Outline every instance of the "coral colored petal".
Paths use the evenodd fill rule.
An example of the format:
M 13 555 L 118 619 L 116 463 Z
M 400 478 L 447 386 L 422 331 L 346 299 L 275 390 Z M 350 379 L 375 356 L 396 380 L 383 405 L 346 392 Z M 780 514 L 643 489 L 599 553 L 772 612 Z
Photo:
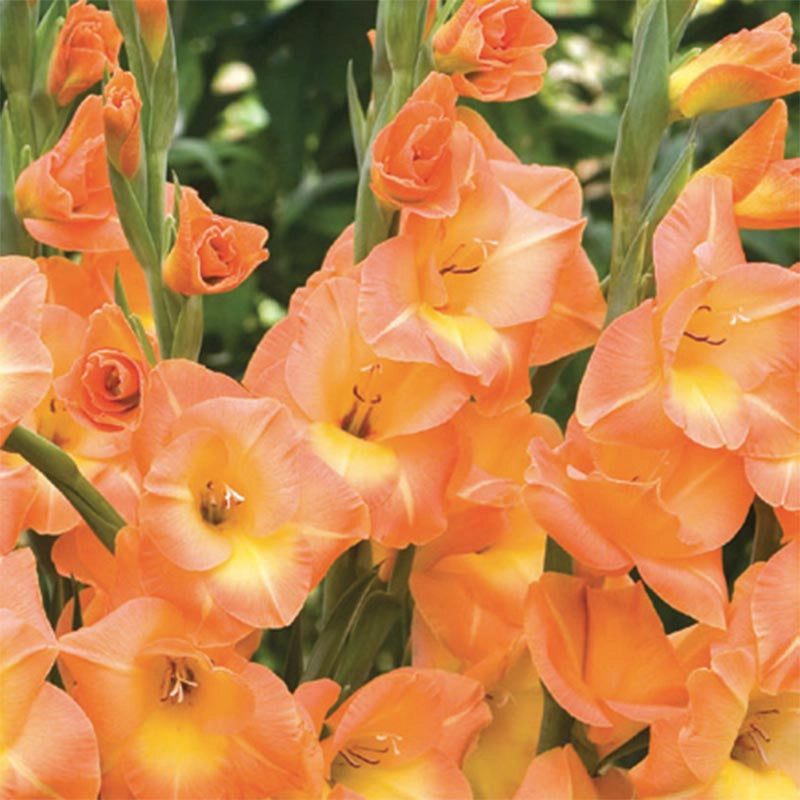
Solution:
M 798 615 L 798 589 L 800 574 L 800 560 L 798 543 L 793 541 L 774 555 L 760 572 L 752 596 L 752 619 L 757 642 L 759 685 L 762 690 L 771 694 L 800 691 L 800 619 Z
M 384 800 L 417 800 L 423 796 L 427 800 L 451 800 L 455 798 L 465 798 L 471 795 L 470 786 L 460 769 L 451 761 L 437 753 L 434 753 L 399 766 L 357 770 L 349 768 L 339 779 L 344 787 L 354 793 L 338 795 L 341 800 L 352 797 L 377 798 Z M 331 797 L 337 797 L 335 790 Z
M 100 768 L 96 737 L 89 720 L 80 708 L 65 692 L 45 682 L 41 687 L 32 705 L 24 727 L 11 748 L 4 755 L 11 767 L 12 797 L 55 797 L 78 800 L 96 796 L 100 786 Z M 4 782 L 10 779 L 0 771 L 0 791 L 5 795 Z
M 229 534 L 231 550 L 229 558 L 206 574 L 206 583 L 212 596 L 226 611 L 247 624 L 263 628 L 283 627 L 291 622 L 299 611 L 311 588 L 311 575 L 312 561 L 309 546 L 293 525 L 287 525 L 265 536 L 257 537 L 238 534 Z
M 606 304 L 599 286 L 597 274 L 584 251 L 580 248 L 574 258 L 563 264 L 558 274 L 553 303 L 547 315 L 536 323 L 528 364 L 535 365 L 549 363 L 565 355 L 584 349 L 596 341 L 600 333 L 606 313 Z
M 790 65 L 782 76 L 771 75 L 751 66 L 736 64 L 721 64 L 710 68 L 689 85 L 680 97 L 680 111 L 687 118 L 736 106 L 744 105 L 793 93 L 800 89 L 800 65 Z
M 12 550 L 17 541 L 19 534 L 25 528 L 23 523 L 36 488 L 36 472 L 29 464 L 24 464 L 15 468 L 6 464 L 0 463 L 0 506 L 5 511 L 0 518 L 0 556 Z M 3 433 L 0 429 L 0 441 Z
M 647 301 L 634 310 L 617 318 L 602 334 L 591 357 L 579 389 L 576 407 L 576 417 L 592 438 L 635 444 L 645 441 L 652 446 L 668 446 L 680 433 L 666 416 L 662 408 L 665 385 L 660 369 L 653 315 L 653 301 Z
M 531 763 L 515 795 L 513 800 L 538 800 L 545 797 L 549 800 L 595 800 L 598 796 L 591 779 L 571 744 L 561 748 L 554 748 L 536 757 Z
M 580 185 L 576 175 L 570 170 L 560 167 L 534 165 L 525 165 L 507 160 L 491 161 L 491 166 L 495 175 L 505 187 L 509 189 L 528 207 L 572 220 L 577 220 L 581 214 L 582 200 Z
M 538 582 L 531 585 L 526 602 L 525 621 L 525 634 L 534 664 L 543 682 L 558 703 L 576 718 L 593 725 L 606 726 L 611 725 L 607 713 L 584 678 L 583 669 L 587 646 L 585 585 L 580 579 L 553 573 L 544 573 Z
M 119 251 L 127 248 L 128 244 L 119 220 L 113 217 L 108 219 L 63 221 L 26 218 L 24 222 L 26 229 L 35 240 L 62 250 L 70 251 L 79 250 L 83 252 L 92 252 Z
M 53 366 L 51 356 L 38 334 L 33 328 L 16 322 L 3 326 L 2 335 L 0 339 L 0 427 L 13 426 L 45 397 L 50 384 Z
M 673 607 L 703 623 L 719 628 L 725 628 L 725 613 L 728 599 L 725 578 L 722 570 L 721 551 L 718 549 L 680 559 L 650 559 L 636 555 L 636 565 L 643 579 L 652 590 Z
M 328 712 L 338 698 L 341 692 L 341 688 L 333 679 L 324 678 L 299 684 L 293 695 L 297 701 L 309 715 L 316 730 L 319 734 Z
M 730 146 L 696 173 L 700 175 L 725 176 L 733 181 L 733 199 L 736 204 L 749 195 L 762 179 L 772 161 L 783 159 L 784 143 L 788 126 L 788 115 L 786 103 L 780 99 L 772 103 L 767 111 Z
M 132 449 L 140 470 L 145 475 L 156 455 L 161 451 L 169 436 L 169 431 L 176 418 L 188 407 L 214 397 L 243 397 L 248 395 L 237 382 L 223 374 L 212 371 L 191 361 L 180 359 L 171 359 L 159 363 L 149 374 L 150 385 L 142 420 L 133 438 Z
M 795 158 L 771 163 L 762 179 L 750 194 L 735 204 L 736 220 L 740 228 L 749 229 L 776 229 L 800 227 L 800 159 Z
M 657 301 L 660 306 L 668 305 L 680 291 L 709 276 L 718 275 L 726 269 L 746 261 L 740 242 L 733 211 L 732 188 L 730 181 L 724 178 L 704 176 L 692 180 L 655 231 L 653 242 L 653 252 L 657 290 Z

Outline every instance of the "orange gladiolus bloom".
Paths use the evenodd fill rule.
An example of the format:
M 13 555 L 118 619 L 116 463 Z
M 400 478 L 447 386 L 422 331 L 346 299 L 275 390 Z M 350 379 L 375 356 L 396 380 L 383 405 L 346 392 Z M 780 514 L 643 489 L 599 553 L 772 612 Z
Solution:
M 149 364 L 141 345 L 119 306 L 107 304 L 90 316 L 82 348 L 82 354 L 69 371 L 55 383 L 56 395 L 82 424 L 106 431 L 116 431 L 136 428 L 141 417 L 142 402 L 146 389 Z
M 371 185 L 373 193 L 382 201 L 392 206 L 410 209 L 426 217 L 452 216 L 459 207 L 459 191 L 469 176 L 475 143 L 466 128 L 456 118 L 455 104 L 457 96 L 450 78 L 439 73 L 431 73 L 406 102 L 397 115 L 376 137 L 372 150 Z
M 787 107 L 784 101 L 776 100 L 764 114 L 727 149 L 701 169 L 697 174 L 729 177 L 733 183 L 733 199 L 737 225 L 741 228 L 772 229 L 800 226 L 800 159 L 783 160 L 788 123 Z
M 792 21 L 790 15 L 784 12 L 753 30 L 744 29 L 737 33 L 729 35 L 677 68 L 670 77 L 669 91 L 673 109 L 685 118 L 785 95 L 800 90 L 800 66 L 791 62 L 796 48 L 792 43 Z
M 127 243 L 117 216 L 108 174 L 101 97 L 91 94 L 81 103 L 68 127 L 55 147 L 28 166 L 17 179 L 15 193 L 17 213 L 31 236 L 38 241 L 66 250 L 95 251 L 127 249 Z
M 70 6 L 63 26 L 59 32 L 55 42 L 49 68 L 47 88 L 58 104 L 64 106 L 102 79 L 105 68 L 113 69 L 118 66 L 118 56 L 122 40 L 122 35 L 116 25 L 111 12 L 99 10 L 84 0 L 79 0 Z
M 2 713 L 0 728 L 0 795 L 9 800 L 37 797 L 55 797 L 79 800 L 97 796 L 100 784 L 97 744 L 91 724 L 79 707 L 68 695 L 44 680 L 56 657 L 56 642 L 42 608 L 34 555 L 29 549 L 22 549 L 0 557 L 0 706 Z
M 141 143 L 140 138 L 140 112 L 142 103 L 133 73 L 118 69 L 105 86 L 103 92 L 103 119 L 108 159 L 117 170 L 127 178 L 133 178 L 139 167 Z
M 305 448 L 287 410 L 274 399 L 215 398 L 195 405 L 178 417 L 144 478 L 139 516 L 142 535 L 154 543 L 167 559 L 186 571 L 199 573 L 213 599 L 226 611 L 246 624 L 258 627 L 281 627 L 291 622 L 334 558 L 367 533 L 365 509 L 355 493 Z
M 546 573 L 531 586 L 526 605 L 525 631 L 534 664 L 542 680 L 558 703 L 575 717 L 589 725 L 589 737 L 609 752 L 654 720 L 674 716 L 686 704 L 685 672 L 641 583 L 594 589 L 581 578 L 554 573 Z
M 351 800 L 375 797 L 417 797 L 438 800 L 470 796 L 469 784 L 460 769 L 460 764 L 479 730 L 488 723 L 490 715 L 483 700 L 483 688 L 476 680 L 439 670 L 401 668 L 379 676 L 354 693 L 325 723 L 332 734 L 322 741 L 325 763 L 334 787 L 329 800 Z
M 800 549 L 795 541 L 776 553 L 769 562 L 753 564 L 738 580 L 728 618 L 728 633 L 716 636 L 694 657 L 687 683 L 689 698 L 686 710 L 672 719 L 658 720 L 652 725 L 649 755 L 631 772 L 641 797 L 684 792 L 687 797 L 723 797 L 722 788 L 730 783 L 731 773 L 740 776 L 744 786 L 762 787 L 753 797 L 794 797 L 800 784 L 800 763 L 797 752 L 800 700 L 800 619 L 797 614 Z M 786 794 L 768 794 L 768 789 L 785 790 L 792 787 Z
M 526 499 L 533 517 L 572 555 L 593 570 L 614 574 L 626 573 L 635 564 L 646 583 L 670 604 L 712 625 L 723 626 L 727 595 L 719 549 L 734 536 L 745 519 L 752 497 L 739 456 L 703 448 L 684 438 L 668 449 L 592 442 L 572 419 L 564 444 L 554 449 L 540 439 L 532 439 L 529 450 L 533 462 L 527 474 Z
M 572 216 L 565 217 L 547 207 L 550 199 L 542 184 L 562 182 L 561 175 L 541 175 L 538 168 L 500 161 L 497 170 L 487 164 L 475 174 L 475 188 L 464 194 L 458 214 L 443 220 L 426 220 L 416 215 L 407 215 L 399 235 L 375 247 L 363 262 L 358 322 L 365 339 L 381 357 L 447 366 L 469 378 L 471 392 L 489 413 L 496 413 L 525 398 L 529 392 L 527 365 L 535 324 L 552 310 L 559 273 L 577 257 L 583 222 Z M 538 191 L 518 193 L 517 183 L 526 189 L 538 185 Z
M 18 421 L 41 401 L 48 389 L 52 372 L 52 359 L 41 339 L 42 308 L 46 289 L 46 280 L 31 260 L 23 257 L 7 256 L 0 259 L 0 377 L 0 445 Z M 0 554 L 7 549 L 0 546 Z
M 540 90 L 546 63 L 542 53 L 556 42 L 556 34 L 552 27 L 532 9 L 527 0 L 466 0 L 449 21 L 438 30 L 433 39 L 434 61 L 437 69 L 453 75 L 453 83 L 459 94 L 485 101 L 510 101 L 532 96 Z
M 656 446 L 670 446 L 679 430 L 703 447 L 736 449 L 770 458 L 777 455 L 761 432 L 769 415 L 780 417 L 779 407 L 790 407 L 791 399 L 777 400 L 778 408 L 763 408 L 763 400 L 785 385 L 781 376 L 795 373 L 800 363 L 797 338 L 800 327 L 800 273 L 774 265 L 745 263 L 734 218 L 730 180 L 701 176 L 692 181 L 657 230 L 654 239 L 656 297 L 614 321 L 602 335 L 590 361 L 579 392 L 575 414 L 591 438 L 634 443 L 641 438 Z
M 187 636 L 184 618 L 173 606 L 156 598 L 139 598 L 128 602 L 97 623 L 60 637 L 62 672 L 69 690 L 93 722 L 100 747 L 104 795 L 111 797 L 187 797 L 318 797 L 322 788 L 322 757 L 314 730 L 281 681 L 265 667 L 245 661 L 230 650 L 205 651 Z
M 76 462 L 83 475 L 110 501 L 125 518 L 133 518 L 139 491 L 139 474 L 127 457 L 130 441 L 129 432 L 109 433 L 101 432 L 78 423 L 51 390 L 20 423 L 64 449 Z M 0 475 L 15 474 L 20 468 L 34 477 L 32 481 L 17 475 L 26 491 L 16 499 L 25 510 L 21 521 L 13 513 L 10 519 L 0 514 L 0 540 L 10 537 L 14 540 L 22 528 L 30 527 L 41 533 L 60 533 L 74 527 L 80 520 L 78 513 L 60 492 L 40 473 L 15 454 L 0 452 Z M 62 306 L 45 305 L 42 323 L 42 338 L 52 357 L 54 379 L 58 378 L 69 371 L 81 354 L 81 346 L 86 330 L 86 320 Z M 15 531 L 6 531 L 6 525 L 18 526 Z
M 263 248 L 269 232 L 261 226 L 216 215 L 201 201 L 196 191 L 189 187 L 182 187 L 179 213 L 180 219 L 176 242 L 163 265 L 164 283 L 175 291 L 187 295 L 220 293 L 234 289 L 252 273 L 258 265 L 269 257 L 269 252 Z
M 358 284 L 353 279 L 335 277 L 322 282 L 310 295 L 300 311 L 289 316 L 266 335 L 252 358 L 243 382 L 254 393 L 275 396 L 288 404 L 305 427 L 305 436 L 314 452 L 362 496 L 370 509 L 373 538 L 385 545 L 397 547 L 429 541 L 444 530 L 444 494 L 456 460 L 451 430 L 445 425 L 469 397 L 462 380 L 432 365 L 403 363 L 377 356 L 359 334 L 357 324 Z

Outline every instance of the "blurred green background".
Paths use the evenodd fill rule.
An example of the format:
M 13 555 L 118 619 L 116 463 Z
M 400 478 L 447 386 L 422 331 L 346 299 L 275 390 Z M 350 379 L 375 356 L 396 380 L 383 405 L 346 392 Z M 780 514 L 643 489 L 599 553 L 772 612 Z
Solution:
M 344 79 L 348 61 L 352 59 L 362 102 L 368 101 L 371 51 L 365 34 L 375 23 L 375 1 L 364 0 L 170 0 L 178 49 L 181 107 L 179 131 L 170 154 L 170 164 L 184 184 L 193 185 L 217 213 L 263 224 L 270 230 L 270 260 L 234 293 L 205 299 L 206 335 L 202 358 L 205 364 L 239 378 L 264 331 L 282 316 L 292 291 L 319 265 L 328 246 L 352 219 L 357 177 L 348 123 Z M 549 66 L 543 91 L 535 97 L 512 103 L 474 104 L 522 161 L 566 166 L 576 171 L 583 185 L 588 222 L 584 244 L 601 277 L 607 270 L 611 236 L 609 170 L 619 116 L 626 94 L 634 0 L 535 0 L 533 6 L 553 24 L 560 39 L 547 54 Z M 707 45 L 744 27 L 753 27 L 785 10 L 793 15 L 796 30 L 800 21 L 800 4 L 791 0 L 700 0 L 680 51 Z M 765 109 L 764 103 L 707 116 L 700 121 L 697 163 L 704 163 L 725 147 Z M 744 233 L 750 259 L 789 264 L 798 258 L 797 231 Z M 547 410 L 563 424 L 572 409 L 572 398 L 585 361 L 577 359 L 554 390 Z M 667 167 L 682 145 L 687 126 L 678 124 L 664 143 L 660 163 Z M 787 147 L 787 157 L 800 155 L 797 95 L 789 99 L 793 124 Z

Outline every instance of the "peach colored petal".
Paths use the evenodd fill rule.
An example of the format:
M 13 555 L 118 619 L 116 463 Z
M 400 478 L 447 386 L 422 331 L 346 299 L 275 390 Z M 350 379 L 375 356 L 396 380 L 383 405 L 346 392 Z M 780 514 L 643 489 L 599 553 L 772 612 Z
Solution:
M 11 775 L 0 767 L 0 792 L 8 798 L 53 797 L 77 800 L 96 796 L 100 786 L 100 769 L 96 738 L 89 720 L 77 704 L 64 692 L 45 682 L 41 687 L 33 702 L 23 728 L 11 747 L 2 757 L 10 765 Z
M 554 748 L 536 757 L 531 763 L 520 786 L 514 796 L 514 800 L 535 800 L 546 797 L 550 800 L 595 800 L 598 795 L 586 770 L 571 744 L 561 748 Z

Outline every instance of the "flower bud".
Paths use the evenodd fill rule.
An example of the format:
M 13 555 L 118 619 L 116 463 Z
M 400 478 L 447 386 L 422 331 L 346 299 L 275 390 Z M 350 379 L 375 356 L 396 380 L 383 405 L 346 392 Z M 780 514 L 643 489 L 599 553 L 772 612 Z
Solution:
M 155 64 L 159 61 L 166 37 L 168 22 L 168 11 L 167 0 L 136 0 L 136 11 L 138 16 L 140 33 L 143 42 L 151 59 Z
M 50 62 L 47 87 L 48 93 L 54 97 L 58 105 L 64 106 L 100 80 L 106 67 L 113 69 L 118 65 L 118 56 L 123 38 L 110 12 L 99 10 L 84 0 L 80 0 L 69 8 L 64 24 L 57 36 Z
M 437 69 L 453 75 L 453 82 L 459 94 L 485 101 L 511 101 L 531 96 L 539 91 L 547 64 L 541 52 L 556 43 L 556 35 L 552 27 L 530 7 L 530 0 L 465 0 L 453 17 L 436 32 L 433 41 L 434 61 Z
M 202 202 L 194 189 L 182 186 L 179 214 L 179 227 L 175 244 L 163 265 L 164 283 L 174 291 L 187 295 L 219 293 L 232 290 L 248 277 L 259 264 L 268 258 L 269 252 L 262 247 L 268 236 L 267 230 L 256 224 L 238 221 L 215 214 Z
M 800 65 L 792 64 L 792 55 L 796 49 L 792 43 L 792 21 L 788 13 L 782 13 L 752 30 L 745 29 L 725 37 L 700 54 L 688 60 L 671 74 L 669 84 L 670 99 L 674 115 L 689 118 L 708 113 L 777 97 L 800 90 Z
M 142 103 L 133 74 L 123 70 L 117 70 L 105 86 L 103 94 L 103 119 L 108 159 L 115 168 L 127 178 L 132 178 L 138 170 L 140 158 L 140 112 Z

